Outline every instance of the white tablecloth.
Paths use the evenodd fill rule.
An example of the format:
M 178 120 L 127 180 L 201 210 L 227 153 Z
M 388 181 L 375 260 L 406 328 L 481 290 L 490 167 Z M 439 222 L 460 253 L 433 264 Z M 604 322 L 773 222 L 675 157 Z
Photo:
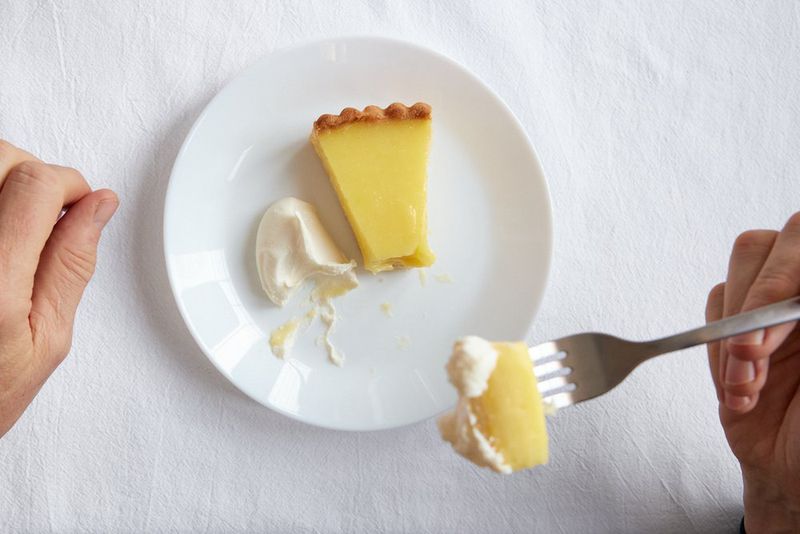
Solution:
M 550 466 L 506 478 L 469 466 L 440 441 L 433 421 L 394 431 L 357 434 L 321 430 L 286 419 L 250 401 L 218 374 L 196 347 L 178 315 L 167 285 L 161 250 L 163 197 L 173 159 L 191 124 L 208 100 L 242 68 L 278 48 L 316 37 L 357 34 L 391 35 L 435 48 L 467 66 L 497 90 L 523 122 L 539 153 L 551 188 L 555 214 L 555 262 L 533 341 L 595 328 L 633 338 L 650 338 L 700 324 L 707 289 L 724 277 L 729 247 L 737 233 L 750 227 L 777 227 L 800 205 L 797 196 L 800 167 L 800 18 L 793 2 L 626 2 L 603 5 L 593 0 L 564 2 L 431 2 L 25 1 L 0 0 L 0 135 L 50 160 L 80 168 L 94 185 L 114 187 L 122 199 L 121 210 L 104 235 L 99 268 L 80 310 L 72 352 L 13 430 L 0 441 L 0 531 L 533 532 L 730 532 L 739 520 L 741 484 L 736 463 L 724 443 L 703 350 L 695 349 L 646 364 L 619 388 L 601 400 L 561 412 L 551 421 L 552 459 Z

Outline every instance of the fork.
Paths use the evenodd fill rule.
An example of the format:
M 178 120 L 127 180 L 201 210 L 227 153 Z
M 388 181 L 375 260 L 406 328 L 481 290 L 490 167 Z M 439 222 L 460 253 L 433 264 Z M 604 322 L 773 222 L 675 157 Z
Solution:
M 600 396 L 618 385 L 641 363 L 656 356 L 720 340 L 740 334 L 794 321 L 800 320 L 800 296 L 720 320 L 686 332 L 652 341 L 636 342 L 601 333 L 580 333 L 547 342 L 528 348 L 543 400 L 556 408 L 561 408 Z

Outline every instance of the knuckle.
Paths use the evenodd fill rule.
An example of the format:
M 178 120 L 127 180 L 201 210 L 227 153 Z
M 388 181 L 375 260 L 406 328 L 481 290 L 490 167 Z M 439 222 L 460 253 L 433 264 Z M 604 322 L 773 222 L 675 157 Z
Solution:
M 13 186 L 36 192 L 41 191 L 49 191 L 59 186 L 59 179 L 56 173 L 49 169 L 47 165 L 39 162 L 31 161 L 25 161 L 15 166 L 8 175 L 7 182 L 7 186 Z
M 791 233 L 800 234 L 800 212 L 796 212 L 789 218 L 785 226 L 786 231 Z
M 764 250 L 770 250 L 778 233 L 770 230 L 749 230 L 740 234 L 734 242 L 733 249 L 733 254 L 735 257 L 748 256 L 755 254 L 763 254 Z
M 707 300 L 709 303 L 714 302 L 721 300 L 724 296 L 726 286 L 725 282 L 721 282 L 712 287 L 708 294 Z
M 800 274 L 791 273 L 787 271 L 775 269 L 765 269 L 759 276 L 753 286 L 748 299 L 748 308 L 750 309 L 772 303 L 791 297 L 796 291 Z

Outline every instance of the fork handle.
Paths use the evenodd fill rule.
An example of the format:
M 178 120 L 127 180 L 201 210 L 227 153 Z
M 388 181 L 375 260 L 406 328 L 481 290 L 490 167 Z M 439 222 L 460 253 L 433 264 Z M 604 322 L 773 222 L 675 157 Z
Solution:
M 731 337 L 737 335 L 789 322 L 800 320 L 800 295 L 783 301 L 723 319 L 686 332 L 652 341 L 646 343 L 645 351 L 648 358 L 659 355 Z

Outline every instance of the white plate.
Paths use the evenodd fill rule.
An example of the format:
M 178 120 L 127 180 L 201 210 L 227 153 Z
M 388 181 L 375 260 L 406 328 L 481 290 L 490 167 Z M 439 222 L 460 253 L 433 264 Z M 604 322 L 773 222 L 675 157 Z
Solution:
M 337 38 L 274 53 L 244 71 L 217 95 L 195 123 L 176 160 L 165 199 L 164 244 L 170 282 L 181 313 L 196 342 L 221 373 L 257 402 L 303 422 L 336 429 L 367 430 L 396 427 L 428 418 L 454 405 L 455 394 L 443 371 L 454 339 L 470 333 L 498 340 L 524 339 L 544 290 L 551 256 L 551 214 L 547 187 L 538 159 L 521 125 L 496 94 L 465 69 L 444 56 L 412 44 L 379 38 Z M 416 270 L 371 275 L 359 268 L 360 287 L 336 301 L 340 319 L 333 340 L 347 357 L 343 369 L 332 365 L 315 341 L 322 328 L 316 323 L 300 335 L 290 358 L 283 362 L 272 355 L 267 341 L 271 330 L 309 307 L 305 295 L 297 295 L 284 310 L 274 306 L 260 290 L 254 255 L 255 232 L 262 213 L 273 202 L 290 194 L 317 205 L 323 221 L 345 253 L 361 262 L 361 255 L 323 169 L 307 138 L 313 121 L 322 113 L 336 113 L 346 106 L 387 105 L 393 101 L 430 103 L 433 110 L 433 135 L 429 168 L 430 243 L 438 258 L 423 286 Z M 392 318 L 379 309 L 382 302 L 391 304 Z

